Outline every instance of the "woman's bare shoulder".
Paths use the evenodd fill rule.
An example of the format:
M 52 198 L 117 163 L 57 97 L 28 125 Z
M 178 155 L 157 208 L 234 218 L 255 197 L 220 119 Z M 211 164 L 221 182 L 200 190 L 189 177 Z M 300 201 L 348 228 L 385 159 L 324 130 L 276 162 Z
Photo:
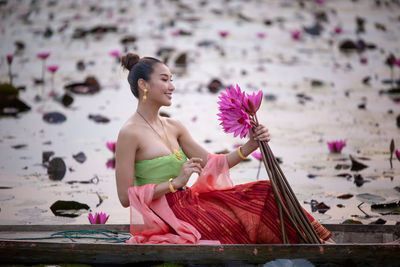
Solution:
M 167 124 L 172 126 L 173 127 L 177 129 L 181 129 L 184 128 L 184 124 L 180 121 L 176 119 L 172 118 L 165 117 L 165 120 Z
M 118 135 L 118 140 L 121 141 L 132 141 L 137 140 L 137 139 L 140 135 L 139 129 L 138 125 L 136 121 L 132 119 L 131 119 L 126 122 L 125 123 L 121 128 Z

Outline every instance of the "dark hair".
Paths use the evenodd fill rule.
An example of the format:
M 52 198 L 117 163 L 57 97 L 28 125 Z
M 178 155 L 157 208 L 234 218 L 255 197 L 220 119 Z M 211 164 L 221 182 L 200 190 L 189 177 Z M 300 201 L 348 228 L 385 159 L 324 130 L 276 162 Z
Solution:
M 159 60 L 155 58 L 150 57 L 146 57 L 140 58 L 137 54 L 129 53 L 126 55 L 121 57 L 121 64 L 125 69 L 129 70 L 128 79 L 132 93 L 137 99 L 139 95 L 138 88 L 138 80 L 141 78 L 145 80 L 145 81 L 149 81 L 152 73 L 154 69 L 154 65 L 158 63 L 164 63 Z

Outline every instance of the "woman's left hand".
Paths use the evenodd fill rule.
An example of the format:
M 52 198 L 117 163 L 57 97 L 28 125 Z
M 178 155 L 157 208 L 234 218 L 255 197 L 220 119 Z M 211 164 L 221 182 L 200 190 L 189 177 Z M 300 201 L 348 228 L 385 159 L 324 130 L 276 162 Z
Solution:
M 251 129 L 250 130 L 250 140 L 256 142 L 260 141 L 264 141 L 269 142 L 270 140 L 270 135 L 268 129 L 263 125 L 261 124 L 256 127 Z

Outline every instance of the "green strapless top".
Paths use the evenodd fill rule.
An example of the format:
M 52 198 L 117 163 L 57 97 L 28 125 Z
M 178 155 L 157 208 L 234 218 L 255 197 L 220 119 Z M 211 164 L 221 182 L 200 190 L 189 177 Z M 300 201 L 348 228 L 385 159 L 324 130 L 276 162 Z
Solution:
M 147 184 L 158 184 L 167 181 L 171 178 L 174 178 L 178 176 L 183 165 L 188 159 L 181 148 L 180 151 L 183 159 L 179 160 L 174 153 L 168 155 L 159 157 L 152 159 L 135 162 L 135 175 L 134 186 L 141 186 Z

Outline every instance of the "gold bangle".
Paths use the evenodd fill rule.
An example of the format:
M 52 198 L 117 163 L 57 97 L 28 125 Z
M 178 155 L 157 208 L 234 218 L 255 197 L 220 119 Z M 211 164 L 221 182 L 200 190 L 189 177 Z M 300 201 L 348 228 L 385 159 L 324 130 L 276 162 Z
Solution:
M 173 186 L 172 183 L 173 178 L 170 178 L 169 181 L 169 188 L 172 193 L 175 193 L 176 191 Z
M 242 146 L 239 146 L 237 152 L 238 150 L 238 154 L 239 156 L 242 160 L 246 160 L 248 158 L 246 157 L 242 154 L 241 149 Z

